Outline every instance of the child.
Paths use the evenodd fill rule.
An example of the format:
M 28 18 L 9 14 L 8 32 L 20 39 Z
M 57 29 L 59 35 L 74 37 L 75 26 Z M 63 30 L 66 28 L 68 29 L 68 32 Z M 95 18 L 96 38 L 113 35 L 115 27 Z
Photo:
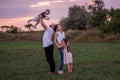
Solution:
M 40 17 L 44 18 L 45 20 L 49 20 L 49 17 L 46 15 L 50 14 L 50 10 L 48 9 L 45 10 L 45 11 L 39 14 L 37 14 L 39 15 L 29 20 L 28 23 L 28 25 L 31 21 L 36 22 L 34 26 L 35 30 L 36 28 L 36 27 L 40 22 Z
M 68 43 L 66 39 L 62 40 L 64 41 L 64 64 L 68 64 L 68 73 L 72 73 L 73 67 L 72 62 L 73 62 L 72 58 L 72 54 L 69 46 L 68 47 Z

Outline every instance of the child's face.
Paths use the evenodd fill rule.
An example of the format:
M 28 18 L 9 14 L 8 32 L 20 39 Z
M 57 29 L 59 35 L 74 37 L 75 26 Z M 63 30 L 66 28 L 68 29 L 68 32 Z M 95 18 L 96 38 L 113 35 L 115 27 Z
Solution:
M 47 10 L 45 11 L 47 15 L 50 14 L 50 11 Z

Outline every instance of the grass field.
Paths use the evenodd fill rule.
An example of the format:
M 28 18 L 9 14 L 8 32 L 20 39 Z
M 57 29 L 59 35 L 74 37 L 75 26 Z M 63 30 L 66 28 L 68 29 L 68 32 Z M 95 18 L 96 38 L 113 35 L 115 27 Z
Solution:
M 44 51 L 42 47 L 42 43 L 40 42 L 0 42 L 0 80 L 120 80 L 120 43 L 114 42 L 96 42 L 92 43 L 86 42 L 76 42 L 70 43 L 73 55 L 74 65 L 74 72 L 73 74 L 69 74 L 65 73 L 64 75 L 60 75 L 50 74 L 52 75 L 47 74 L 49 70 L 49 68 L 45 58 Z M 56 47 L 55 46 L 54 56 L 56 64 L 56 71 L 57 71 L 59 63 L 59 54 Z M 64 71 L 67 72 L 67 67 L 65 64 L 64 69 Z

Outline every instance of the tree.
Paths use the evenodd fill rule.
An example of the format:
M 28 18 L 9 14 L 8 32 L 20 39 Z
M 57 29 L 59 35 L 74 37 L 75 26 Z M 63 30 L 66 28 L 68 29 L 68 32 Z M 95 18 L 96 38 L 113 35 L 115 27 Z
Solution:
M 10 26 L 1 26 L 2 30 L 6 29 L 4 30 L 7 32 L 12 33 L 16 33 L 21 32 L 21 28 L 16 27 L 12 25 Z
M 93 0 L 89 6 L 88 7 L 89 10 L 91 10 L 91 14 L 93 14 L 97 11 L 100 11 L 104 9 L 104 1 L 102 0 Z
M 0 29 L 1 27 L 2 31 L 8 31 L 10 27 L 11 26 L 1 26 Z
M 68 17 L 66 18 L 62 18 L 60 22 L 64 27 L 64 29 L 84 29 L 82 28 L 86 25 L 88 18 L 88 13 L 85 9 L 84 7 L 79 7 L 81 6 L 73 5 L 75 6 L 70 7 L 68 13 Z
M 108 12 L 109 11 L 105 9 L 103 10 L 97 11 L 91 18 L 90 22 L 89 22 L 92 27 L 98 27 L 103 24 L 105 24 L 106 18 L 106 16 Z
M 109 23 L 104 24 L 99 27 L 103 32 L 108 33 L 120 33 L 120 9 L 113 9 L 112 7 L 110 11 L 109 9 L 108 15 L 110 15 L 111 19 L 111 21 L 107 22 Z
M 19 28 L 12 25 L 11 25 L 9 29 L 8 31 L 7 29 L 7 32 L 14 33 L 18 33 Z
M 34 26 L 32 24 L 28 24 L 23 27 L 29 28 L 27 29 L 30 31 L 31 31 L 31 27 Z

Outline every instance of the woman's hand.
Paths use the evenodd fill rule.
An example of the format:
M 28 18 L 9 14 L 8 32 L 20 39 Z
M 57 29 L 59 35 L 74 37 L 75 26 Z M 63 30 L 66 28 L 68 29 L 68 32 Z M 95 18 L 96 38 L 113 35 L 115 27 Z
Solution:
M 64 46 L 60 44 L 57 44 L 58 49 L 59 48 L 62 48 Z
M 65 46 L 64 40 L 63 42 L 62 40 L 60 44 L 58 44 L 58 48 L 66 47 Z

